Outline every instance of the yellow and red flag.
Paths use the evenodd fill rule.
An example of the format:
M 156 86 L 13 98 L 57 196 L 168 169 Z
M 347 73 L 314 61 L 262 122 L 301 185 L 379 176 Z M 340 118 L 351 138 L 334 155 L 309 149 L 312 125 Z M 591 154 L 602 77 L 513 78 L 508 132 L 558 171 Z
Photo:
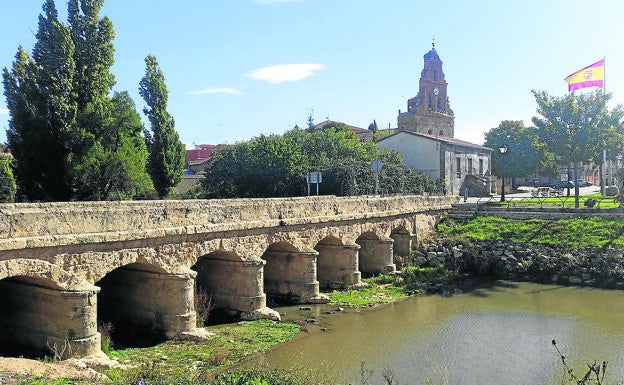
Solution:
M 582 88 L 597 86 L 601 88 L 604 84 L 604 59 L 603 59 L 571 74 L 564 79 L 568 84 L 568 90 L 571 91 Z

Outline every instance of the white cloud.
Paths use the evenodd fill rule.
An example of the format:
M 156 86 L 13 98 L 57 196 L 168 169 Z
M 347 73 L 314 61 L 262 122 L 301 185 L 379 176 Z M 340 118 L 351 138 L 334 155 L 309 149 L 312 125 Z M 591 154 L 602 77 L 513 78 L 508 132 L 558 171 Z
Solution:
M 272 4 L 281 3 L 288 3 L 301 2 L 304 0 L 253 0 L 254 3 L 262 5 Z
M 250 77 L 257 80 L 263 80 L 273 84 L 277 83 L 302 80 L 315 74 L 316 71 L 322 70 L 326 67 L 322 64 L 283 64 L 256 69 L 247 75 Z
M 242 92 L 236 89 L 232 88 L 221 88 L 211 87 L 213 88 L 209 88 L 193 91 L 190 93 L 194 95 L 211 94 L 231 94 L 238 95 L 242 94 Z
M 0 115 L 7 115 L 9 114 L 9 110 L 5 108 L 0 108 Z

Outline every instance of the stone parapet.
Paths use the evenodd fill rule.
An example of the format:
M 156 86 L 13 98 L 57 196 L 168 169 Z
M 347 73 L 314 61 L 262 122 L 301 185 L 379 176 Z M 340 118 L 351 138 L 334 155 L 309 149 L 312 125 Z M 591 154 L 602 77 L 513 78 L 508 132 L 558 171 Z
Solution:
M 290 198 L 208 200 L 89 202 L 67 202 L 12 204 L 0 204 L 0 251 L 75 245 L 100 244 L 115 242 L 129 242 L 146 239 L 176 238 L 180 241 L 199 234 L 289 226 L 383 218 L 439 210 L 448 210 L 459 198 L 444 196 L 401 196 L 389 197 L 369 196 L 347 197 L 321 196 Z

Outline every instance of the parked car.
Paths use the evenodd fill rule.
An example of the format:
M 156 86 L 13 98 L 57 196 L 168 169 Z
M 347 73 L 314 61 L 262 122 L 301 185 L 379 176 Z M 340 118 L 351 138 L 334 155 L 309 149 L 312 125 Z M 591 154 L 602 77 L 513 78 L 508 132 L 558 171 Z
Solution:
M 585 179 L 577 179 L 577 183 L 579 186 L 580 187 L 585 187 L 592 186 L 592 183 L 584 180 Z
M 552 188 L 555 189 L 574 188 L 574 184 L 570 181 L 566 181 L 560 180 L 558 181 L 554 181 L 551 185 Z

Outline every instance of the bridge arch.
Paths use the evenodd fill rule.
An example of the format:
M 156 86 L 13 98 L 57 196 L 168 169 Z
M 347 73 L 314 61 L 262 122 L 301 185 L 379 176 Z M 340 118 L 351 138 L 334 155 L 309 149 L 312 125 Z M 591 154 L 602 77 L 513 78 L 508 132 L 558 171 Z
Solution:
M 319 254 L 317 260 L 317 274 L 320 287 L 327 288 L 334 288 L 346 285 L 357 285 L 361 283 L 361 274 L 358 267 L 358 261 L 360 246 L 356 244 L 348 245 L 343 244 L 341 239 L 333 235 L 329 235 L 322 239 L 316 244 L 315 249 Z
M 57 355 L 64 359 L 74 355 L 86 355 L 100 352 L 100 337 L 96 327 L 96 296 L 98 289 L 84 280 L 64 271 L 58 266 L 42 260 L 26 259 L 0 260 L 0 345 L 12 349 L 0 353 L 8 355 Z
M 135 262 L 118 267 L 107 274 L 96 283 L 101 289 L 98 299 L 98 321 L 100 325 L 110 323 L 113 342 L 123 345 L 132 346 L 148 345 L 174 336 L 180 332 L 188 330 L 195 327 L 195 312 L 193 298 L 194 280 L 196 273 L 188 269 L 174 274 L 168 272 L 161 267 L 143 262 Z
M 191 269 L 197 273 L 195 293 L 196 301 L 203 290 L 211 298 L 211 305 L 216 310 L 235 313 L 231 315 L 236 318 L 245 318 L 245 314 L 250 314 L 266 307 L 266 296 L 264 292 L 263 271 L 265 261 L 260 259 L 244 260 L 236 253 L 222 249 L 219 249 L 199 257 Z

